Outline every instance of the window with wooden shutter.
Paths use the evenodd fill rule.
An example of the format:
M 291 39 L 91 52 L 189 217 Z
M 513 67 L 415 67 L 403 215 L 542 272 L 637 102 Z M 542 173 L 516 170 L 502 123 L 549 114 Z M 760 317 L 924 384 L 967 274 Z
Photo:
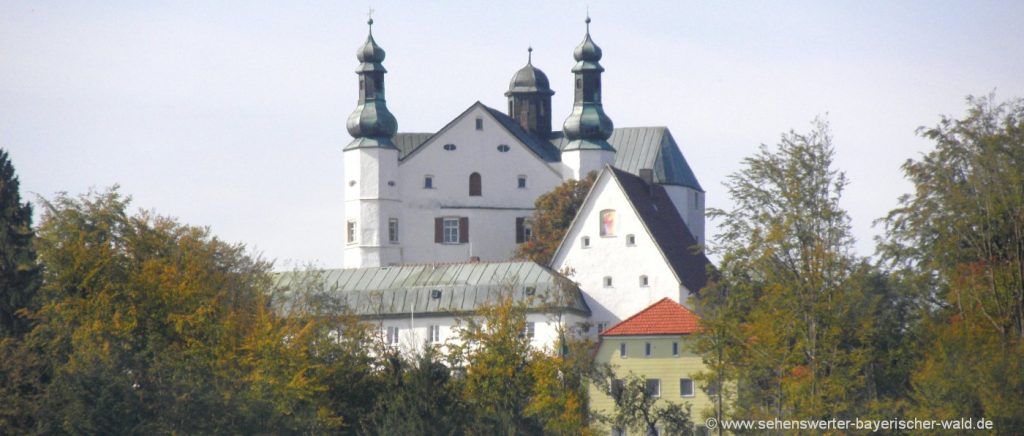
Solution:
M 459 243 L 467 243 L 469 239 L 469 219 L 466 217 L 459 217 Z
M 435 219 L 435 243 L 443 243 L 443 218 L 439 217 Z

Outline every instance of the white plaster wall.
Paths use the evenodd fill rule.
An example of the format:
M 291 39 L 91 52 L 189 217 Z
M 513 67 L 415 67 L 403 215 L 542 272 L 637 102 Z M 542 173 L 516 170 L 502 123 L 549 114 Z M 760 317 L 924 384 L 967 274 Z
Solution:
M 378 266 L 401 262 L 400 247 L 387 242 L 387 223 L 389 218 L 399 216 L 401 208 L 399 196 L 397 150 L 372 148 L 345 151 L 343 157 L 345 181 L 344 196 L 345 219 L 341 224 L 345 237 L 344 266 L 348 268 Z M 356 241 L 350 244 L 347 240 L 347 223 L 352 220 L 356 221 Z M 389 185 L 389 181 L 396 182 Z
M 560 271 L 566 267 L 574 269 L 573 280 L 579 283 L 592 313 L 591 322 L 595 325 L 606 322 L 609 327 L 665 297 L 684 303 L 687 292 L 676 279 L 672 271 L 616 181 L 605 170 L 598 179 L 591 197 L 581 210 L 575 226 L 569 230 L 567 244 L 552 261 L 552 268 Z M 613 208 L 616 212 L 618 223 L 615 237 L 599 237 L 600 211 Z M 635 246 L 626 246 L 626 234 L 635 235 Z M 581 242 L 583 236 L 590 236 L 590 248 L 583 248 Z M 648 286 L 640 286 L 640 275 L 648 275 Z M 604 276 L 612 277 L 612 287 L 605 287 L 603 281 Z
M 478 256 L 483 260 L 507 260 L 515 247 L 515 217 L 531 217 L 535 199 L 562 183 L 561 174 L 549 164 L 538 157 L 503 128 L 483 107 L 477 106 L 399 165 L 399 189 L 402 206 L 402 263 L 458 262 L 468 260 L 470 256 Z M 434 218 L 446 216 L 469 217 L 470 236 L 468 244 L 438 244 L 434 242 Z M 482 196 L 469 197 L 469 175 L 474 172 L 480 173 L 482 178 Z M 433 175 L 434 189 L 423 189 L 423 180 L 426 175 Z M 518 175 L 527 175 L 527 188 L 517 188 Z M 483 119 L 483 130 L 475 130 L 475 119 Z M 509 145 L 510 151 L 503 153 L 496 149 L 501 144 Z M 454 151 L 443 150 L 443 146 L 450 143 L 457 145 Z
M 439 341 L 431 343 L 439 348 L 442 352 L 447 350 L 447 344 L 461 344 L 458 335 L 459 324 L 455 317 L 449 316 L 416 316 L 397 318 L 390 318 L 367 321 L 376 325 L 382 339 L 386 339 L 387 327 L 399 327 L 399 341 L 396 345 L 405 353 L 412 353 L 422 350 L 429 337 L 429 325 L 440 325 L 440 332 Z M 554 350 L 558 344 L 559 336 L 559 326 L 574 327 L 587 321 L 586 318 L 573 314 L 564 314 L 560 322 L 555 314 L 531 313 L 527 315 L 527 322 L 533 322 L 535 327 L 535 334 L 531 342 L 531 346 L 541 349 Z
M 580 180 L 584 177 L 591 171 L 601 171 L 605 165 L 610 165 L 614 164 L 615 156 L 615 152 L 604 150 L 572 150 L 561 153 L 563 176 L 566 180 L 570 178 Z
M 673 203 L 691 232 L 700 244 L 705 244 L 705 207 L 704 203 L 705 197 L 704 193 L 691 188 L 674 185 L 663 185 Z

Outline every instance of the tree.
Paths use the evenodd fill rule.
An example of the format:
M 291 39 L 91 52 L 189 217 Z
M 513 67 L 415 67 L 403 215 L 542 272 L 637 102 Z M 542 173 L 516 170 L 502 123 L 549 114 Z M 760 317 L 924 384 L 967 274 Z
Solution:
M 617 380 L 612 368 L 606 367 L 597 369 L 594 386 L 613 399 L 615 408 L 613 416 L 604 418 L 613 426 L 622 429 L 638 429 L 644 434 L 659 434 L 658 427 L 665 434 L 685 436 L 694 434 L 694 425 L 690 418 L 691 414 L 690 406 L 661 400 L 660 396 L 650 390 L 644 377 L 631 373 Z
M 901 167 L 915 188 L 912 194 L 901 196 L 899 207 L 885 218 L 886 238 L 880 248 L 885 260 L 918 293 L 922 308 L 928 309 L 927 330 L 922 346 L 923 357 L 912 376 L 916 414 L 936 419 L 968 416 L 992 419 L 998 432 L 1009 434 L 1024 426 L 1024 302 L 1024 100 L 1018 99 L 998 104 L 992 95 L 980 98 L 968 97 L 968 113 L 961 119 L 943 117 L 935 127 L 918 129 L 922 136 L 935 142 L 935 148 L 918 160 L 909 160 Z
M 336 429 L 340 421 L 326 403 L 323 366 L 313 358 L 319 330 L 310 320 L 281 318 L 271 309 L 266 296 L 270 287 L 269 264 L 247 256 L 242 245 L 227 244 L 210 235 L 206 229 L 182 225 L 172 219 L 143 212 L 130 216 L 127 212 L 129 201 L 114 190 L 74 198 L 62 194 L 46 204 L 39 230 L 39 258 L 46 265 L 36 326 L 25 339 L 44 357 L 46 380 L 37 403 L 36 431 L 44 433 L 92 433 L 115 434 L 156 433 L 303 433 Z
M 388 394 L 379 396 L 373 410 L 363 421 L 364 434 L 409 434 L 457 435 L 466 433 L 467 408 L 461 397 L 461 387 L 451 375 L 451 370 L 440 360 L 440 356 L 434 348 L 427 347 L 422 353 L 412 359 L 407 359 L 394 352 L 388 354 L 385 359 L 385 390 Z
M 597 172 L 591 172 L 581 180 L 570 179 L 549 192 L 539 197 L 535 202 L 535 211 L 532 218 L 532 235 L 530 239 L 516 247 L 514 256 L 518 259 L 529 260 L 546 266 L 550 261 L 577 213 L 596 178 Z
M 19 311 L 33 309 L 39 284 L 40 270 L 36 260 L 36 255 L 33 245 L 34 233 L 32 227 L 32 208 L 29 202 L 22 203 L 19 191 L 19 182 L 12 163 L 7 152 L 0 148 L 0 340 L 7 337 L 19 337 L 30 330 L 29 320 Z
M 734 414 L 748 418 L 810 418 L 855 416 L 868 399 L 862 375 L 870 354 L 869 334 L 872 330 L 872 303 L 857 286 L 858 260 L 853 256 L 848 216 L 838 204 L 847 179 L 832 167 L 833 149 L 827 123 L 818 119 L 809 134 L 787 133 L 773 150 L 763 145 L 757 154 L 743 160 L 744 169 L 729 176 L 726 185 L 735 205 L 731 210 L 709 210 L 709 217 L 722 220 L 721 231 L 710 248 L 722 257 L 716 280 L 701 293 L 700 303 L 706 334 L 701 336 L 699 347 L 711 369 L 703 378 L 709 385 L 718 387 L 720 395 L 735 396 Z M 720 416 L 730 405 L 720 404 L 714 412 Z M 723 392 L 734 385 L 735 393 Z

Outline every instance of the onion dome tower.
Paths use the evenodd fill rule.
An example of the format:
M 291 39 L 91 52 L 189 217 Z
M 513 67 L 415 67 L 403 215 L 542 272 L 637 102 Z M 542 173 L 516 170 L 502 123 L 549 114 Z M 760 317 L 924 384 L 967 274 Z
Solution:
M 389 148 L 396 148 L 391 140 L 397 131 L 397 121 L 387 108 L 385 97 L 384 75 L 387 71 L 382 65 L 386 52 L 375 42 L 372 32 L 373 21 L 371 17 L 367 23 L 369 27 L 369 34 L 366 41 L 357 51 L 356 56 L 360 63 L 359 67 L 355 71 L 359 77 L 359 100 L 356 108 L 347 120 L 347 129 L 354 139 L 345 149 L 374 147 Z
M 592 40 L 589 30 L 591 20 L 589 16 L 585 20 L 587 28 L 585 38 L 575 49 L 573 54 L 577 64 L 571 69 L 575 76 L 574 101 L 572 112 L 564 122 L 563 131 L 568 142 L 562 149 L 563 162 L 567 165 L 571 177 L 581 178 L 591 171 L 600 169 L 606 164 L 614 164 L 615 149 L 607 142 L 614 128 L 612 121 L 604 112 L 601 100 L 601 74 L 605 69 L 598 63 L 602 57 L 602 50 Z
M 511 80 L 508 91 L 504 94 L 508 99 L 508 115 L 512 118 L 525 130 L 544 139 L 550 138 L 552 133 L 551 118 L 551 96 L 555 93 L 551 90 L 548 78 L 543 72 L 532 65 L 532 46 L 528 50 L 528 63 L 516 73 Z
M 381 64 L 385 57 L 384 50 L 376 44 L 372 34 L 373 19 L 369 19 L 370 32 L 366 41 L 356 52 L 360 64 L 356 71 L 359 77 L 359 98 L 357 108 L 348 118 L 347 129 L 354 139 L 343 150 L 345 214 L 344 233 L 345 237 L 344 268 L 377 267 L 401 263 L 402 247 L 389 235 L 392 230 L 397 237 L 401 204 L 401 199 L 397 188 L 399 151 L 392 141 L 398 127 L 395 118 L 386 107 L 383 78 L 386 71 Z

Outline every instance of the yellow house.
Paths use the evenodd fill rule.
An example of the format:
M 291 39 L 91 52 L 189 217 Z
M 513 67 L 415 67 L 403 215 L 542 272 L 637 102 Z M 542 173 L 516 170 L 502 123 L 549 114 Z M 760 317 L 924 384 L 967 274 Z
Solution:
M 691 310 L 668 298 L 664 298 L 620 323 L 600 333 L 600 340 L 596 357 L 597 364 L 612 364 L 616 377 L 616 383 L 623 377 L 631 373 L 646 379 L 647 389 L 661 401 L 690 404 L 693 422 L 702 425 L 701 412 L 712 407 L 712 401 L 694 380 L 694 376 L 705 369 L 701 357 L 693 352 L 693 340 L 691 335 L 699 330 L 699 318 Z M 611 417 L 615 410 L 614 399 L 592 386 L 590 392 L 591 409 Z M 609 428 L 609 434 L 644 434 L 644 429 L 627 429 Z

